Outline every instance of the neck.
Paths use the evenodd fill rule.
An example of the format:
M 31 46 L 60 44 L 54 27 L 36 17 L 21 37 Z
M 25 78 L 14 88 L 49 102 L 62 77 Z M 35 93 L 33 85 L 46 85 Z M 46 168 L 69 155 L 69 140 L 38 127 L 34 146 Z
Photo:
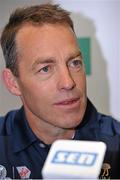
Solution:
M 46 144 L 52 144 L 55 140 L 62 139 L 72 139 L 74 137 L 75 131 L 72 129 L 67 130 L 63 129 L 60 129 L 60 128 L 56 130 L 56 134 L 54 129 L 54 134 L 52 130 L 51 132 L 50 129 L 45 129 L 47 130 L 43 129 L 45 130 L 42 129 L 42 131 L 39 131 L 39 130 L 35 128 L 34 130 L 33 130 L 37 137 L 41 140 Z
M 54 127 L 49 127 L 52 125 L 48 125 L 48 127 L 44 127 L 44 129 L 42 125 L 41 127 L 41 122 L 36 124 L 34 122 L 34 127 L 33 124 L 31 122 L 29 123 L 32 130 L 39 139 L 41 140 L 46 144 L 52 144 L 55 140 L 62 139 L 72 139 L 74 137 L 75 131 L 74 129 L 65 129 Z
M 73 129 L 66 129 L 57 127 L 44 121 L 37 118 L 34 118 L 30 116 L 29 117 L 27 113 L 26 112 L 26 116 L 28 120 L 29 125 L 32 130 L 37 137 L 46 144 L 52 144 L 55 140 L 62 139 L 73 139 L 73 138 L 75 134 L 75 130 Z

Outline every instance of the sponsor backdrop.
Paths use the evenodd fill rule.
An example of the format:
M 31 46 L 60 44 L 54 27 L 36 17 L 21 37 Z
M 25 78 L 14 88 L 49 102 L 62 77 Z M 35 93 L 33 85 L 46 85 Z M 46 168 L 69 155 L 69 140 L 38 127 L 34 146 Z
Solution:
M 9 14 L 17 7 L 34 4 L 39 4 L 43 2 L 52 2 L 60 4 L 66 9 L 72 12 L 71 16 L 74 21 L 76 34 L 77 36 L 79 46 L 83 54 L 85 64 L 87 79 L 87 88 L 88 96 L 95 105 L 100 112 L 111 115 L 120 120 L 120 109 L 119 111 L 120 103 L 120 74 L 119 70 L 120 64 L 120 19 L 119 21 L 120 13 L 120 0 L 52 0 L 45 1 L 47 0 L 5 0 L 0 2 L 0 32 L 8 20 Z M 14 108 L 18 108 L 21 104 L 19 98 L 12 96 L 5 88 L 3 84 L 1 78 L 0 85 L 0 114 L 4 114 L 9 110 Z M 4 65 L 3 58 L 1 48 L 0 51 L 0 74 Z

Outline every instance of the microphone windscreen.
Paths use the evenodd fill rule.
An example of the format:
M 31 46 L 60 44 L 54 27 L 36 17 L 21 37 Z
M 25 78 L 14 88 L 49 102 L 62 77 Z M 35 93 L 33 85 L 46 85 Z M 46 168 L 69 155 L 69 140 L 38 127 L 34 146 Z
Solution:
M 56 140 L 52 145 L 47 158 L 46 159 L 45 163 L 42 170 L 42 175 L 44 179 L 51 178 L 59 179 L 64 178 L 77 179 L 75 178 L 84 179 L 90 178 L 97 179 L 100 173 L 104 157 L 106 150 L 106 144 L 102 142 L 98 141 L 87 141 L 69 140 Z

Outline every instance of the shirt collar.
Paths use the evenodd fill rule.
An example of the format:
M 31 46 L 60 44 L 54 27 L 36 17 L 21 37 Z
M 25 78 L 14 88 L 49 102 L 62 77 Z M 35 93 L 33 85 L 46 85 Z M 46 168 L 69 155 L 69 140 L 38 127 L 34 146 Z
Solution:
M 37 140 L 37 138 L 30 128 L 25 116 L 24 110 L 23 106 L 20 110 L 18 110 L 15 116 L 14 121 L 14 127 L 13 132 L 14 142 L 13 146 L 14 148 L 14 152 L 17 152 L 22 150 L 26 148 L 31 144 Z
M 41 141 L 44 144 L 41 140 L 38 140 L 38 139 L 33 132 L 29 126 L 28 122 L 25 116 L 24 110 L 23 106 L 16 114 L 15 116 L 14 123 L 14 131 L 13 129 L 14 142 L 13 147 L 14 145 L 14 152 L 16 152 L 21 151 L 26 148 L 34 142 L 36 141 L 40 143 Z M 75 138 L 73 139 L 79 139 L 80 137 L 80 132 L 84 134 L 84 129 L 85 131 L 85 135 L 86 137 L 86 132 L 87 128 L 97 129 L 96 124 L 97 115 L 97 111 L 88 98 L 87 103 L 87 105 L 85 114 L 83 120 L 80 124 L 76 129 Z M 88 139 L 88 134 L 87 137 Z
M 94 125 L 94 124 L 96 121 L 98 114 L 97 110 L 96 109 L 89 99 L 87 99 L 87 105 L 85 113 L 82 121 L 79 126 L 81 128 L 86 125 L 90 124 Z
M 99 132 L 98 134 L 99 128 L 99 124 L 98 122 L 99 114 L 94 106 L 88 98 L 87 100 L 87 105 L 85 113 L 82 121 L 76 129 L 76 131 L 74 139 L 77 140 L 95 140 L 99 139 Z

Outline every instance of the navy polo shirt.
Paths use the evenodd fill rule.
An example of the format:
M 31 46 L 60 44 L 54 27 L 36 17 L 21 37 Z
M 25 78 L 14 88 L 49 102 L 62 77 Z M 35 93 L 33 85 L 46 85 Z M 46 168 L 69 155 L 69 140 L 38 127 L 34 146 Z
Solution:
M 5 117 L 0 117 L 0 164 L 6 168 L 7 173 L 7 177 L 14 179 L 40 179 L 42 178 L 41 174 L 41 170 L 50 148 L 50 145 L 46 145 L 39 139 L 34 134 L 29 126 L 28 122 L 25 117 L 24 108 L 20 108 L 22 109 L 9 112 Z M 108 169 L 108 174 L 105 175 L 104 168 L 101 172 L 101 177 L 103 178 L 120 178 L 120 173 L 119 169 L 120 165 L 120 123 L 108 116 L 103 115 L 98 112 L 88 99 L 86 111 L 82 123 L 77 127 L 74 139 L 77 140 L 87 140 L 102 141 L 107 144 L 107 151 L 105 156 L 104 163 L 106 163 L 110 166 Z M 102 174 L 105 176 L 103 177 Z
M 41 170 L 43 166 L 45 160 L 50 148 L 50 145 L 46 145 L 38 139 L 32 131 L 28 124 L 27 120 L 26 120 L 23 107 L 20 110 L 16 111 L 12 111 L 9 113 L 4 118 L 0 119 L 0 165 L 2 165 L 6 168 L 7 172 L 7 177 L 19 179 L 22 178 L 37 178 L 37 179 L 41 178 Z

